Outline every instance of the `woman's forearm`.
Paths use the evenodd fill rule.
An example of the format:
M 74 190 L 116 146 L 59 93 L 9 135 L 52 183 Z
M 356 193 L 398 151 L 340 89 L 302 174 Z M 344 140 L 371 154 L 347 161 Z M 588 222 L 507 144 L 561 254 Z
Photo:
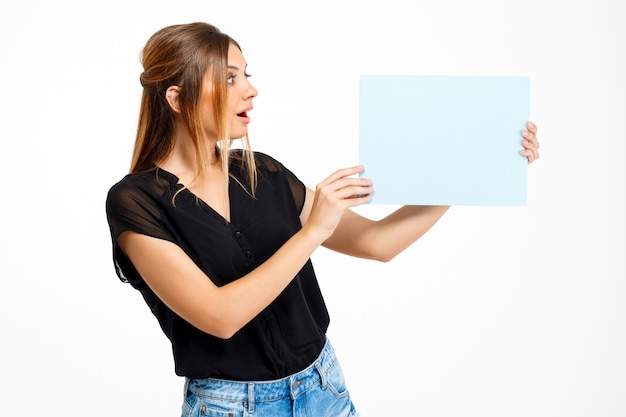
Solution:
M 370 220 L 351 211 L 344 213 L 344 217 L 331 238 L 324 242 L 324 247 L 352 256 L 386 262 L 394 258 L 428 231 L 440 218 L 448 210 L 449 206 L 420 206 L 406 205 L 379 220 Z

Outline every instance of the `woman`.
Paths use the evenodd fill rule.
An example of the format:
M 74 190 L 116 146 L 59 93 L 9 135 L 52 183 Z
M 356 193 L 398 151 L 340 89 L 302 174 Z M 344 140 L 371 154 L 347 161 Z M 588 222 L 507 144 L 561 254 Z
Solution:
M 114 261 L 118 277 L 140 291 L 172 345 L 176 374 L 186 377 L 183 415 L 235 416 L 254 413 L 258 416 L 344 416 L 357 415 L 346 388 L 341 368 L 325 335 L 330 320 L 309 259 L 319 245 L 353 256 L 388 262 L 426 232 L 449 207 L 404 206 L 380 221 L 371 221 L 350 210 L 369 201 L 373 188 L 370 180 L 358 177 L 362 166 L 339 169 L 317 185 L 315 191 L 306 187 L 292 172 L 270 156 L 251 152 L 247 136 L 253 102 L 257 94 L 246 73 L 246 62 L 236 41 L 207 23 L 168 26 L 150 37 L 141 55 L 144 70 L 140 78 L 143 89 L 138 128 L 130 173 L 110 189 L 107 199 L 107 216 L 112 236 Z M 539 156 L 535 126 L 529 123 L 521 153 L 531 162 Z M 233 139 L 241 139 L 241 149 L 230 149 Z

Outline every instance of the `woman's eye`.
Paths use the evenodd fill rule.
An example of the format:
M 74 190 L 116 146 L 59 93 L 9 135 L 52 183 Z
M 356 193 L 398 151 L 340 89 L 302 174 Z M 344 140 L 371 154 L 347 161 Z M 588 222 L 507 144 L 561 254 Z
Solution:
M 227 78 L 227 84 L 231 85 L 234 84 L 236 76 L 235 74 L 229 74 Z M 250 75 L 252 74 L 245 73 L 243 74 L 246 79 L 252 76 Z

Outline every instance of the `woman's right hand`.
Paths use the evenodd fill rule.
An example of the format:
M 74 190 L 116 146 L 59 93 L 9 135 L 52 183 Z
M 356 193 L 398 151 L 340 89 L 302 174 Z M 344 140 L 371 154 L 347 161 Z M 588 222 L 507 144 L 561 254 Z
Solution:
M 359 165 L 349 168 L 339 169 L 317 185 L 312 204 L 306 201 L 303 211 L 303 229 L 307 229 L 319 236 L 322 242 L 332 235 L 340 221 L 345 210 L 364 204 L 370 200 L 373 189 L 371 179 L 353 177 L 363 171 L 363 166 Z

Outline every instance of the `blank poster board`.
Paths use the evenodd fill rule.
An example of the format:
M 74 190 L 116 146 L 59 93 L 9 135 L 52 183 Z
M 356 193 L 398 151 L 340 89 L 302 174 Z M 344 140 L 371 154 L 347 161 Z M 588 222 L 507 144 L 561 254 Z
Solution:
M 380 204 L 519 206 L 526 206 L 527 170 L 527 159 L 519 154 L 522 139 L 521 134 L 529 117 L 530 81 L 528 77 L 506 76 L 428 76 L 362 75 L 360 81 L 359 114 L 359 161 L 365 168 L 362 177 L 372 178 L 375 191 L 371 203 Z

